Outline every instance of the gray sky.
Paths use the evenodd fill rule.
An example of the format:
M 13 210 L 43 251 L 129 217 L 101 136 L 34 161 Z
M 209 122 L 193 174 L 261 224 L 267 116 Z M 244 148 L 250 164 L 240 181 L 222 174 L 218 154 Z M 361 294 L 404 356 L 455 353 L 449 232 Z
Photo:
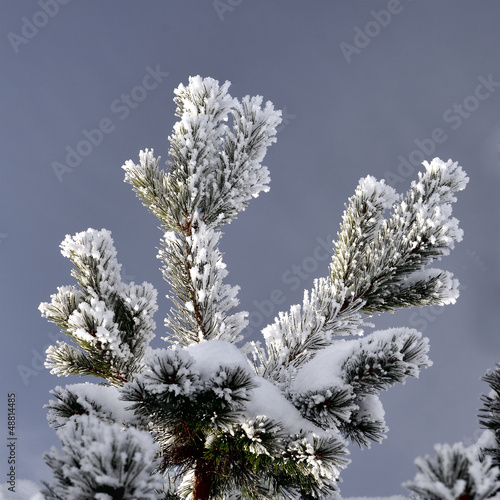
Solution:
M 431 452 L 435 442 L 475 441 L 479 396 L 488 386 L 478 379 L 500 359 L 500 340 L 498 336 L 499 272 L 498 260 L 500 155 L 499 1 L 318 1 L 294 0 L 140 1 L 48 0 L 18 2 L 2 0 L 0 51 L 2 56 L 0 223 L 2 350 L 1 354 L 3 413 L 7 414 L 7 393 L 16 392 L 17 479 L 51 479 L 41 455 L 58 442 L 43 408 L 53 387 L 80 380 L 53 377 L 41 366 L 44 349 L 57 338 L 58 329 L 41 317 L 36 307 L 61 285 L 72 283 L 70 262 L 61 256 L 58 247 L 64 236 L 92 227 L 110 229 L 128 280 L 152 282 L 159 290 L 156 348 L 162 345 L 163 319 L 168 305 L 155 251 L 161 235 L 154 217 L 143 208 L 123 179 L 122 164 L 129 159 L 137 160 L 140 149 L 152 148 L 166 160 L 168 136 L 175 121 L 172 90 L 195 74 L 233 82 L 229 92 L 236 97 L 259 94 L 284 111 L 284 125 L 264 161 L 271 171 L 271 191 L 258 197 L 226 230 L 222 244 L 231 284 L 241 285 L 241 308 L 252 312 L 253 337 L 280 311 L 301 300 L 303 288 L 309 288 L 313 278 L 326 274 L 328 260 L 318 246 L 336 236 L 344 206 L 361 176 L 386 177 L 398 191 L 406 190 L 418 170 L 412 164 L 435 156 L 460 162 L 471 178 L 454 209 L 466 236 L 450 256 L 437 265 L 456 273 L 464 288 L 456 306 L 410 311 L 373 318 L 378 329 L 394 326 L 414 326 L 430 338 L 433 368 L 382 395 L 389 429 L 388 439 L 366 451 L 351 447 L 352 463 L 343 474 L 342 495 L 387 495 L 405 492 L 399 484 L 415 476 L 414 458 Z M 87 155 L 67 165 L 68 147 Z M 56 176 L 54 161 L 67 167 Z M 283 304 L 273 304 L 270 298 L 279 296 Z M 7 461 L 0 458 L 2 478 Z

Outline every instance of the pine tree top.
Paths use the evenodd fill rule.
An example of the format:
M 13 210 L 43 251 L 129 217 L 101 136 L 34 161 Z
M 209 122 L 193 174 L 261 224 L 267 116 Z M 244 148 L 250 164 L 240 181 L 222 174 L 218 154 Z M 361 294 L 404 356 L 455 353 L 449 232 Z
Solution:
M 262 163 L 268 147 L 274 142 L 281 113 L 259 96 L 236 99 L 229 95 L 229 82 L 221 85 L 215 79 L 195 77 L 175 90 L 178 120 L 172 130 L 166 171 L 152 150 L 140 151 L 138 165 L 131 160 L 124 163 L 125 181 L 130 184 L 143 204 L 159 219 L 163 235 L 158 253 L 172 306 L 165 319 L 166 347 L 152 350 L 157 293 L 151 284 L 123 283 L 110 232 L 91 229 L 66 237 L 61 246 L 63 255 L 73 261 L 76 284 L 60 288 L 39 310 L 67 333 L 70 343 L 60 342 L 48 350 L 47 366 L 57 375 L 81 374 L 102 377 L 106 385 L 95 390 L 80 384 L 56 388 L 48 417 L 60 435 L 65 453 L 51 452 L 47 459 L 61 484 L 53 487 L 54 498 L 72 498 L 73 486 L 87 480 L 85 495 L 100 494 L 98 498 L 269 499 L 324 498 L 337 490 L 341 470 L 348 465 L 348 439 L 363 447 L 382 440 L 387 430 L 379 392 L 418 374 L 421 369 L 430 366 L 428 340 L 412 328 L 393 328 L 364 335 L 368 317 L 406 307 L 452 304 L 458 298 L 458 282 L 451 273 L 429 266 L 448 254 L 463 234 L 451 212 L 456 193 L 466 187 L 468 178 L 456 162 L 433 159 L 405 194 L 398 195 L 393 188 L 371 176 L 360 179 L 354 194 L 348 201 L 333 250 L 328 275 L 315 280 L 300 304 L 293 305 L 262 330 L 262 342 L 250 341 L 240 347 L 248 322 L 248 312 L 239 311 L 238 287 L 227 284 L 228 271 L 219 247 L 223 226 L 232 222 L 251 200 L 269 189 L 269 171 Z M 127 452 L 150 457 L 155 457 L 135 471 L 137 479 L 153 474 L 155 486 L 161 477 L 163 493 L 153 493 L 143 482 L 116 480 L 127 466 Z M 99 446 L 79 447 L 78 443 L 98 441 L 101 433 L 112 452 Z M 67 463 L 83 464 L 67 478 Z M 90 466 L 88 452 L 95 458 Z

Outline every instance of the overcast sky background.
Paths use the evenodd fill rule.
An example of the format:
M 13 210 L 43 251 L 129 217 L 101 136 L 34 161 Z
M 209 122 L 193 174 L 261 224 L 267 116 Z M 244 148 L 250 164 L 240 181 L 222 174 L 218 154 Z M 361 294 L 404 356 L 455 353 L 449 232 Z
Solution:
M 437 156 L 458 161 L 468 173 L 471 181 L 453 209 L 465 232 L 464 240 L 438 266 L 453 271 L 464 287 L 457 305 L 374 317 L 375 327 L 406 326 L 417 328 L 430 338 L 432 366 L 419 377 L 382 394 L 389 431 L 387 440 L 367 451 L 351 447 L 352 463 L 343 474 L 342 496 L 401 494 L 401 483 L 415 476 L 414 458 L 432 452 L 434 443 L 463 441 L 468 445 L 477 439 L 479 396 L 488 386 L 478 379 L 500 359 L 498 238 L 500 162 L 500 1 L 275 1 L 265 0 L 173 1 L 66 1 L 44 16 L 40 1 L 1 1 L 1 73 L 0 290 L 2 391 L 1 434 L 6 443 L 7 393 L 17 393 L 17 479 L 50 480 L 52 476 L 41 455 L 59 441 L 46 423 L 46 405 L 53 387 L 82 380 L 57 378 L 40 366 L 45 348 L 57 338 L 58 328 L 41 318 L 37 307 L 62 285 L 72 283 L 70 262 L 61 255 L 58 247 L 65 235 L 91 228 L 111 230 L 127 280 L 152 282 L 159 290 L 156 348 L 162 346 L 163 318 L 168 308 L 166 283 L 162 281 L 155 252 L 161 236 L 156 219 L 144 209 L 124 180 L 123 163 L 147 147 L 166 160 L 168 136 L 175 121 L 172 91 L 192 74 L 232 81 L 230 92 L 234 97 L 259 94 L 284 111 L 284 125 L 264 161 L 271 171 L 271 191 L 258 197 L 225 231 L 222 247 L 229 270 L 228 282 L 241 285 L 241 308 L 252 312 L 252 339 L 280 311 L 299 301 L 313 279 L 326 274 L 329 259 L 319 246 L 335 237 L 345 204 L 362 176 L 386 177 L 398 191 L 405 191 L 416 174 L 412 167 L 398 170 L 399 156 L 415 162 Z M 67 146 L 88 153 L 77 166 L 56 176 L 53 163 L 66 164 Z M 85 132 L 100 126 L 106 130 L 101 143 L 85 149 Z M 441 143 L 423 142 L 429 153 L 420 155 L 416 143 L 434 135 Z M 7 473 L 6 452 L 0 452 L 0 477 Z M 279 295 L 283 303 L 270 310 L 270 297 Z M 149 89 L 139 89 L 149 70 L 157 75 L 144 81 Z

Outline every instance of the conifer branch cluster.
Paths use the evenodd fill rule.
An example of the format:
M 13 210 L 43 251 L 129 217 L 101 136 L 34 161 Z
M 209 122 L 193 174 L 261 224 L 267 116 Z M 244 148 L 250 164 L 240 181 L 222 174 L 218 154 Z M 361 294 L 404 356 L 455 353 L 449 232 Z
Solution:
M 414 462 L 419 471 L 413 480 L 402 484 L 409 490 L 418 494 L 422 500 L 452 500 L 456 499 L 467 500 L 500 500 L 500 367 L 498 363 L 494 370 L 490 370 L 481 378 L 491 387 L 488 395 L 482 395 L 483 406 L 479 410 L 479 423 L 485 429 L 476 442 L 466 447 L 461 441 L 453 445 L 443 444 L 438 444 L 434 446 L 435 456 L 418 457 Z
M 49 406 L 49 420 L 61 439 L 62 451 L 53 449 L 45 459 L 54 470 L 56 482 L 46 486 L 45 498 L 72 499 L 297 499 L 324 498 L 338 491 L 341 470 L 348 465 L 348 441 L 367 446 L 384 438 L 387 428 L 379 393 L 430 366 L 427 341 L 418 331 L 402 327 L 363 335 L 369 316 L 406 307 L 450 304 L 458 298 L 458 283 L 449 272 L 427 267 L 447 254 L 463 236 L 451 209 L 456 193 L 464 188 L 468 179 L 457 163 L 432 160 L 404 196 L 369 175 L 361 180 L 346 207 L 327 276 L 315 281 L 300 305 L 294 305 L 263 330 L 263 342 L 250 341 L 240 348 L 238 344 L 244 337 L 248 313 L 237 310 L 239 287 L 226 284 L 227 270 L 219 246 L 222 226 L 234 220 L 253 198 L 269 189 L 269 170 L 261 164 L 268 148 L 274 141 L 281 114 L 259 96 L 238 100 L 228 95 L 229 84 L 197 76 L 175 90 L 178 120 L 172 131 L 166 172 L 152 150 L 141 151 L 138 165 L 131 161 L 124 164 L 125 178 L 142 202 L 160 221 L 163 236 L 159 253 L 163 276 L 170 286 L 172 307 L 165 319 L 167 347 L 153 349 L 150 344 L 155 332 L 156 291 L 151 284 L 123 284 L 110 232 L 91 229 L 64 239 L 62 253 L 74 263 L 77 285 L 62 287 L 40 308 L 43 315 L 63 329 L 72 343 L 60 342 L 47 351 L 47 365 L 56 375 L 92 375 L 104 379 L 104 385 L 85 383 L 56 388 Z

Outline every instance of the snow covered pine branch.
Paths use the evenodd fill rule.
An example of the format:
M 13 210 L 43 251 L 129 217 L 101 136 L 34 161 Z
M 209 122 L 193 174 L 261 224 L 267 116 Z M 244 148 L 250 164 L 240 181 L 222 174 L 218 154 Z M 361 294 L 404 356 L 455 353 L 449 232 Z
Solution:
M 483 406 L 480 410 L 479 417 L 479 423 L 485 429 L 480 435 L 478 441 L 466 447 L 461 441 L 452 446 L 445 444 L 437 444 L 434 448 L 436 453 L 435 457 L 428 456 L 416 458 L 415 463 L 419 471 L 413 480 L 402 484 L 408 489 L 416 493 L 424 500 L 500 500 L 500 364 L 497 364 L 494 370 L 489 370 L 481 379 L 490 385 L 490 391 L 488 395 L 482 395 Z
M 261 163 L 275 136 L 281 114 L 259 96 L 237 100 L 229 95 L 227 82 L 223 85 L 210 78 L 195 77 L 175 90 L 178 120 L 170 137 L 168 171 L 161 170 L 152 150 L 141 151 L 138 165 L 129 160 L 124 166 L 127 181 L 145 206 L 159 218 L 164 233 L 159 256 L 173 305 L 164 322 L 168 332 L 165 348 L 151 349 L 157 294 L 151 284 L 123 284 L 110 232 L 90 229 L 63 240 L 62 253 L 74 262 L 76 285 L 62 287 L 39 310 L 67 333 L 69 343 L 61 342 L 47 351 L 47 365 L 56 375 L 93 375 L 106 381 L 98 385 L 87 383 L 57 387 L 48 406 L 51 425 L 57 429 L 64 450 L 52 450 L 45 458 L 54 471 L 56 482 L 46 485 L 45 498 L 62 499 L 277 499 L 324 498 L 338 491 L 341 470 L 348 465 L 348 440 L 365 447 L 382 440 L 387 429 L 378 393 L 409 376 L 417 377 L 420 369 L 430 365 L 427 340 L 414 330 L 400 327 L 363 336 L 366 317 L 404 307 L 450 304 L 458 298 L 458 282 L 447 272 L 428 266 L 448 253 L 463 236 L 450 206 L 469 180 L 457 164 L 434 159 L 404 195 L 397 195 L 392 188 L 370 176 L 361 180 L 346 208 L 327 277 L 316 279 L 300 305 L 294 305 L 263 330 L 263 342 L 249 342 L 239 349 L 247 324 L 247 312 L 237 312 L 239 288 L 226 283 L 227 271 L 219 248 L 220 228 L 235 219 L 252 198 L 269 189 L 269 172 Z

